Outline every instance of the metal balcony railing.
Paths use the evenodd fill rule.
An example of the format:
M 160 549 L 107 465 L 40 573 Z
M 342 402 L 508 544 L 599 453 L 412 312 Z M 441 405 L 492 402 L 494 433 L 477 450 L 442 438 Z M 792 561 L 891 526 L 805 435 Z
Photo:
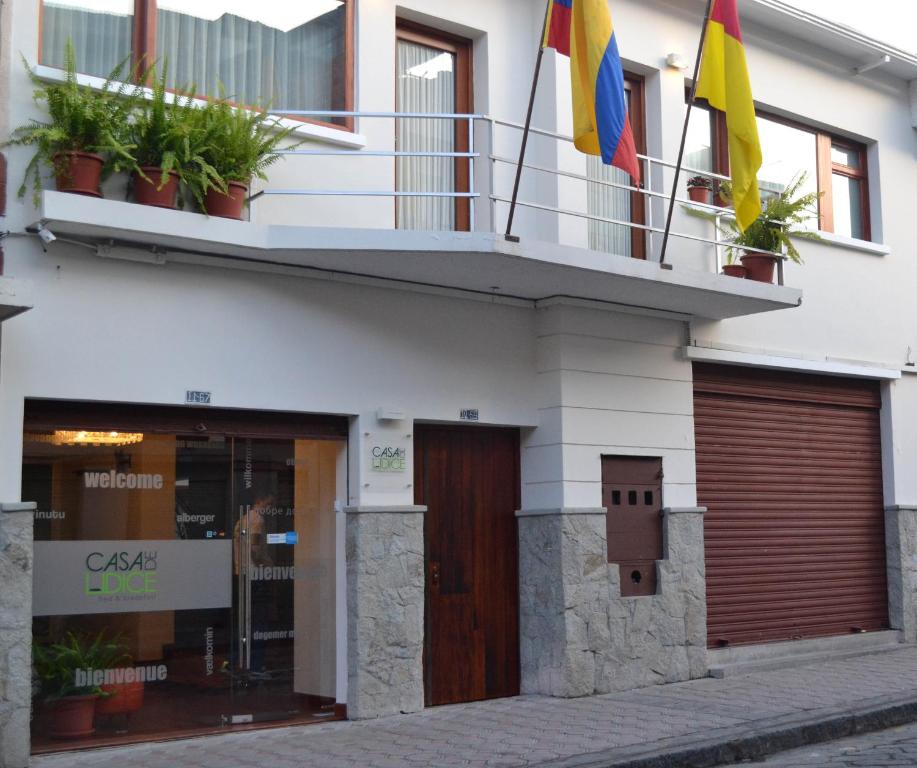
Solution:
M 509 206 L 511 183 L 504 192 L 499 181 L 501 166 L 512 169 L 516 166 L 523 124 L 479 114 L 408 112 L 381 112 L 291 110 L 271 112 L 279 118 L 321 119 L 351 117 L 361 120 L 444 120 L 455 124 L 454 136 L 463 137 L 467 145 L 467 151 L 411 151 L 392 149 L 297 148 L 277 151 L 279 155 L 316 158 L 325 157 L 391 158 L 451 158 L 457 163 L 466 162 L 467 189 L 432 191 L 396 189 L 338 188 L 265 188 L 252 196 L 251 201 L 267 196 L 353 197 L 424 198 L 445 198 L 468 201 L 471 231 L 484 230 L 501 234 L 501 206 Z M 575 210 L 519 197 L 517 207 L 557 216 L 571 217 L 645 232 L 649 260 L 657 260 L 655 245 L 665 230 L 656 224 L 665 220 L 675 164 L 653 156 L 639 155 L 644 185 L 640 187 L 605 179 L 596 179 L 583 174 L 527 159 L 523 166 L 528 171 L 557 179 L 566 179 L 642 195 L 645 200 L 646 224 L 599 215 L 583 210 Z M 712 247 L 715 256 L 715 271 L 721 270 L 729 244 L 720 237 L 719 223 L 732 215 L 728 209 L 676 197 L 676 205 L 711 211 L 718 219 L 712 237 L 672 230 L 669 237 Z M 552 141 L 572 144 L 573 138 L 557 132 L 532 127 L 531 135 Z M 699 174 L 714 181 L 727 181 L 728 177 L 705 170 L 682 166 L 680 179 Z M 510 151 L 498 152 L 498 129 L 508 129 L 518 135 L 507 143 Z M 486 133 L 487 153 L 482 155 L 476 144 L 479 126 Z M 778 284 L 783 285 L 785 255 L 778 255 Z M 483 194 L 489 201 L 489 213 L 485 216 L 477 204 Z M 743 251 L 774 255 L 768 251 L 742 247 Z M 476 178 L 476 172 L 489 169 L 488 179 Z

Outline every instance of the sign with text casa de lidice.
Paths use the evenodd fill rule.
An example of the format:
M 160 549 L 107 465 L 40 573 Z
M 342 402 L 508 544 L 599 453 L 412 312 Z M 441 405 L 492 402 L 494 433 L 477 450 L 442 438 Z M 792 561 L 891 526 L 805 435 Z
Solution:
M 384 442 L 370 442 L 370 469 L 375 472 L 396 473 L 404 473 L 407 468 L 407 448 L 403 445 Z
M 231 603 L 232 540 L 135 540 L 127 541 L 34 541 L 33 616 L 39 616 L 205 609 L 230 607 Z

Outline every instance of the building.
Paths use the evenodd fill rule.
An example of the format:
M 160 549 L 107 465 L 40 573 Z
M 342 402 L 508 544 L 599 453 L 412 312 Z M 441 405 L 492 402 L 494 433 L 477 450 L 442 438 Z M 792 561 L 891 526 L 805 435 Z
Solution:
M 29 154 L 10 148 L 0 320 L 8 284 L 24 314 L 3 323 L 0 356 L 0 680 L 0 766 L 21 768 L 30 752 L 268 722 L 366 718 L 521 692 L 577 696 L 705 676 L 716 659 L 762 643 L 853 635 L 852 642 L 917 642 L 917 437 L 917 313 L 909 226 L 917 168 L 917 57 L 771 0 L 740 3 L 766 159 L 762 179 L 779 189 L 802 169 L 823 192 L 818 220 L 823 242 L 799 242 L 806 264 L 785 264 L 781 285 L 722 277 L 712 227 L 677 211 L 666 265 L 659 264 L 660 229 L 684 116 L 688 76 L 675 65 L 695 52 L 704 6 L 697 0 L 615 0 L 613 11 L 650 195 L 621 188 L 623 180 L 571 151 L 567 61 L 547 54 L 513 242 L 502 236 L 544 4 L 527 0 L 373 1 L 222 3 L 196 17 L 174 2 L 13 1 L 0 7 L 0 113 L 11 126 L 39 116 L 18 52 L 45 78 L 58 80 L 68 30 L 89 83 L 130 51 L 168 55 L 175 78 L 252 103 L 270 96 L 309 144 L 275 165 L 243 222 L 125 202 L 125 179 L 109 179 L 104 200 L 44 190 L 38 209 L 13 195 Z M 106 686 L 113 695 L 95 702 L 95 735 L 54 740 L 51 706 L 30 688 L 29 647 L 101 635 L 109 656 L 72 670 L 73 687 Z M 714 175 L 726 170 L 721 124 L 701 106 L 692 115 L 687 164 Z M 395 196 L 420 190 L 452 196 Z

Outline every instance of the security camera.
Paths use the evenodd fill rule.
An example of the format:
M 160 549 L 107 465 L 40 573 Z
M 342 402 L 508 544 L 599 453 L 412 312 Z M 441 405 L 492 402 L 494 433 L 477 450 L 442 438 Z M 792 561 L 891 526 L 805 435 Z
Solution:
M 41 225 L 38 229 L 37 233 L 41 240 L 43 244 L 48 245 L 55 241 L 57 238 L 49 229 Z

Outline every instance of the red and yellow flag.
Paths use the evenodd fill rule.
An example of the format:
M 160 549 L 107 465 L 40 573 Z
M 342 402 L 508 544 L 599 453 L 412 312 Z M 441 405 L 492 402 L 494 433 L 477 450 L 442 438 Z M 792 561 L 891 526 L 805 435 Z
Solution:
M 712 107 L 726 113 L 729 152 L 734 204 L 738 226 L 743 231 L 759 216 L 762 210 L 756 174 L 763 163 L 745 53 L 738 16 L 737 0 L 715 0 L 708 25 L 696 95 L 707 100 Z

